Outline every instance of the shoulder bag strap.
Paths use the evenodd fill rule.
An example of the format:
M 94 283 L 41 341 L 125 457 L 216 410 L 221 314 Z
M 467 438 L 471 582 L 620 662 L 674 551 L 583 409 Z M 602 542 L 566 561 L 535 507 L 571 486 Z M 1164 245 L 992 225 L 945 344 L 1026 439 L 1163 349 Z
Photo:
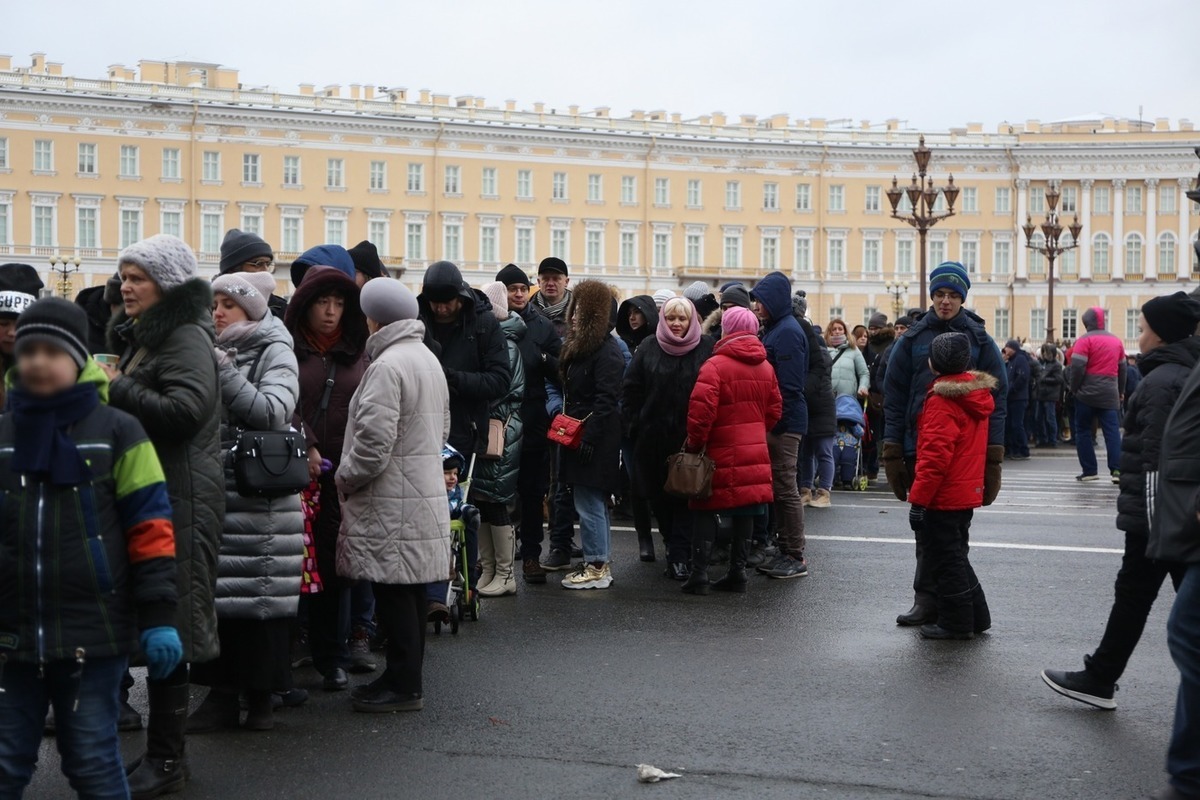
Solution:
M 148 355 L 148 350 L 144 347 L 140 347 L 135 353 L 123 370 L 124 374 L 128 375 L 133 373 L 142 363 Z
M 335 383 L 335 378 L 337 366 L 336 361 L 331 358 L 324 391 L 318 409 L 318 418 L 326 412 L 330 403 L 332 391 Z
M 844 348 L 839 350 L 838 354 L 832 359 L 831 366 L 836 363 L 841 357 L 849 348 Z

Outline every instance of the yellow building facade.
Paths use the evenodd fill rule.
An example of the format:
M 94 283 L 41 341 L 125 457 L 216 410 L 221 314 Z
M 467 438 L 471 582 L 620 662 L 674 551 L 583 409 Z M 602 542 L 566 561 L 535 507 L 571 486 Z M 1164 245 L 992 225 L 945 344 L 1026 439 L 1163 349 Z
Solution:
M 36 53 L 27 67 L 0 55 L 0 260 L 32 262 L 56 288 L 50 258 L 81 259 L 72 290 L 101 282 L 113 272 L 120 247 L 156 232 L 179 234 L 197 251 L 203 268 L 215 273 L 224 232 L 235 227 L 263 235 L 284 263 L 315 244 L 373 241 L 393 273 L 416 288 L 427 263 L 443 258 L 457 262 L 474 285 L 488 281 L 510 260 L 532 271 L 543 257 L 557 255 L 570 264 L 572 280 L 600 277 L 630 294 L 736 279 L 748 281 L 780 269 L 808 292 L 814 322 L 841 316 L 854 325 L 873 313 L 920 305 L 916 231 L 891 217 L 886 193 L 894 175 L 907 185 L 919 134 L 892 122 L 838 128 L 823 120 L 709 114 L 690 120 L 655 110 L 615 119 L 607 109 L 490 107 L 481 99 L 367 86 L 301 88 L 293 94 L 242 85 L 236 71 L 211 64 L 142 62 L 134 69 L 116 65 L 100 80 L 65 76 L 61 66 Z M 1027 248 L 1020 228 L 1028 214 L 1040 222 L 1050 181 L 1060 185 L 1064 226 L 1077 213 L 1083 226 L 1080 246 L 1057 263 L 1054 327 L 1063 338 L 1080 334 L 1082 310 L 1098 304 L 1110 311 L 1110 328 L 1133 345 L 1138 307 L 1152 296 L 1195 286 L 1200 273 L 1192 248 L 1200 217 L 1185 196 L 1199 165 L 1192 153 L 1200 138 L 1189 121 L 1147 123 L 1097 116 L 1046 124 L 1032 121 L 987 132 L 980 125 L 923 134 L 934 155 L 930 170 L 940 186 L 951 172 L 961 190 L 954 215 L 930 230 L 927 263 L 958 259 L 973 273 L 969 303 L 996 337 L 1043 339 L 1047 322 L 1047 264 Z

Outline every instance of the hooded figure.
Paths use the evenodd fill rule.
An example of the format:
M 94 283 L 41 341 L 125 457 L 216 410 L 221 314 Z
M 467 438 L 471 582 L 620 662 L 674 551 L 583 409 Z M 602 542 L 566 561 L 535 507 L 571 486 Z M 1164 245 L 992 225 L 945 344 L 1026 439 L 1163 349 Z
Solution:
M 313 247 L 306 251 L 292 263 L 290 271 L 291 279 L 294 287 L 299 288 L 307 271 L 314 266 L 327 266 L 335 268 L 347 275 L 352 281 L 356 281 L 356 270 L 355 263 L 349 252 L 343 246 L 326 244 Z
M 617 314 L 616 331 L 629 349 L 631 353 L 636 353 L 638 346 L 648 337 L 653 335 L 658 325 L 660 309 L 653 296 L 648 295 L 639 295 L 626 300 L 620 304 Z M 635 312 L 641 313 L 641 321 L 636 330 L 631 324 L 631 315 Z
M 443 367 L 450 392 L 451 428 L 449 443 L 465 455 L 485 450 L 490 405 L 506 395 L 511 379 L 507 341 L 493 313 L 492 304 L 483 293 L 473 289 L 464 282 L 459 267 L 448 261 L 437 261 L 426 270 L 421 294 L 418 298 L 420 316 L 427 329 L 427 343 L 436 343 L 436 352 Z

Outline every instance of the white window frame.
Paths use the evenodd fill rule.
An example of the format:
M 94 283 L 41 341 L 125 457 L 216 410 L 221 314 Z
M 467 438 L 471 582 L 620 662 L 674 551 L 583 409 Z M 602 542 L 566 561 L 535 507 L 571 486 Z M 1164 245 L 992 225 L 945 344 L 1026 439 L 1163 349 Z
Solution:
M 1008 186 L 1001 186 L 995 188 L 994 201 L 994 213 L 1000 215 L 1007 215 L 1012 213 L 1012 189 Z
M 600 174 L 589 174 L 587 186 L 587 202 L 592 203 L 603 203 L 603 176 Z
M 978 187 L 962 187 L 962 197 L 961 212 L 965 214 L 976 214 L 979 212 L 978 201 Z
M 564 171 L 557 171 L 552 174 L 552 190 L 551 197 L 552 201 L 565 202 L 569 202 L 568 185 L 568 174 Z
M 833 184 L 828 186 L 828 205 L 827 210 L 831 213 L 841 213 L 845 212 L 845 185 L 841 184 Z
M 425 183 L 424 164 L 411 162 L 407 164 L 406 181 L 406 190 L 409 195 L 419 195 L 425 193 Z
M 876 214 L 881 212 L 881 198 L 882 192 L 880 186 L 871 185 L 864 188 L 864 212 L 870 214 Z
M 38 139 L 34 141 L 34 147 L 33 170 L 34 174 L 51 174 L 55 172 L 54 161 L 54 141 L 49 139 Z
M 375 159 L 370 161 L 369 168 L 369 175 L 368 190 L 374 192 L 384 192 L 388 191 L 388 165 L 386 160 Z
M 494 199 L 498 197 L 498 185 L 497 167 L 483 167 L 481 171 L 481 197 L 487 199 Z
M 181 181 L 181 148 L 163 148 L 161 155 L 161 179 L 165 181 Z
M 287 187 L 302 188 L 302 160 L 300 156 L 296 155 L 285 155 L 283 159 L 283 167 L 282 186 Z
M 810 183 L 798 183 L 796 186 L 795 210 L 799 212 L 812 212 L 812 195 Z
M 1012 241 L 1009 239 L 993 239 L 992 267 L 992 275 L 1009 275 L 1012 271 Z
M 98 172 L 97 154 L 98 148 L 97 144 L 89 142 L 80 142 L 77 147 L 77 174 L 80 176 L 96 176 Z
M 637 180 L 636 176 L 630 175 L 622 175 L 620 183 L 620 204 L 623 206 L 633 206 L 637 204 Z
M 688 179 L 687 186 L 687 191 L 686 206 L 690 209 L 700 209 L 703 205 L 703 185 L 701 179 Z
M 1179 249 L 1176 234 L 1167 230 L 1158 236 L 1157 247 L 1157 269 L 1159 275 L 1169 277 L 1175 274 L 1177 269 Z
M 1092 236 L 1091 242 L 1092 252 L 1092 269 L 1094 275 L 1108 276 L 1112 274 L 1112 243 L 1111 236 L 1104 232 L 1098 232 Z
M 343 190 L 346 188 L 345 177 L 345 160 L 342 158 L 327 158 L 326 184 L 325 187 L 328 190 Z
M 261 156 L 256 153 L 243 153 L 242 164 L 242 178 L 241 185 L 247 187 L 256 187 L 262 185 L 261 162 Z
M 881 236 L 867 236 L 863 238 L 862 272 L 863 276 L 879 276 L 882 271 L 882 259 L 883 241 Z
M 202 173 L 201 180 L 202 184 L 213 185 L 221 185 L 222 181 L 221 172 L 221 153 L 218 151 L 204 151 L 202 154 Z
M 1146 259 L 1144 237 L 1136 232 L 1131 232 L 1125 236 L 1124 253 L 1125 277 L 1144 275 L 1145 263 Z
M 654 185 L 654 200 L 656 207 L 662 208 L 666 208 L 670 207 L 670 179 L 666 177 L 656 177 Z
M 1092 190 L 1092 214 L 1097 215 L 1107 215 L 1111 214 L 1111 190 L 1109 186 L 1105 186 L 1095 185 Z
M 533 190 L 533 178 L 531 169 L 520 169 L 517 173 L 517 177 L 516 188 L 517 192 L 516 197 L 520 200 L 530 200 L 534 199 Z
M 769 212 L 779 211 L 779 187 L 778 183 L 772 182 L 763 183 L 763 210 Z
M 740 211 L 742 207 L 741 184 L 739 180 L 727 180 L 725 187 L 725 211 Z

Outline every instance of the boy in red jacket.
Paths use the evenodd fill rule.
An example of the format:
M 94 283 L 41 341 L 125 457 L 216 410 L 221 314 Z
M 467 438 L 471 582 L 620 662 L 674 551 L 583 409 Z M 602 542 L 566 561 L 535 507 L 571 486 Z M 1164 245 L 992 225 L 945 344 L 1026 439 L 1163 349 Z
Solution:
M 931 342 L 929 362 L 934 376 L 918 421 L 916 474 L 910 492 L 910 525 L 922 543 L 937 586 L 938 622 L 921 626 L 920 635 L 928 639 L 970 639 L 990 627 L 990 617 L 984 594 L 968 559 L 969 529 L 974 509 L 984 505 L 984 485 L 989 419 L 995 407 L 992 392 L 997 382 L 990 374 L 966 371 L 971 359 L 971 342 L 965 334 L 952 332 L 939 335 Z

